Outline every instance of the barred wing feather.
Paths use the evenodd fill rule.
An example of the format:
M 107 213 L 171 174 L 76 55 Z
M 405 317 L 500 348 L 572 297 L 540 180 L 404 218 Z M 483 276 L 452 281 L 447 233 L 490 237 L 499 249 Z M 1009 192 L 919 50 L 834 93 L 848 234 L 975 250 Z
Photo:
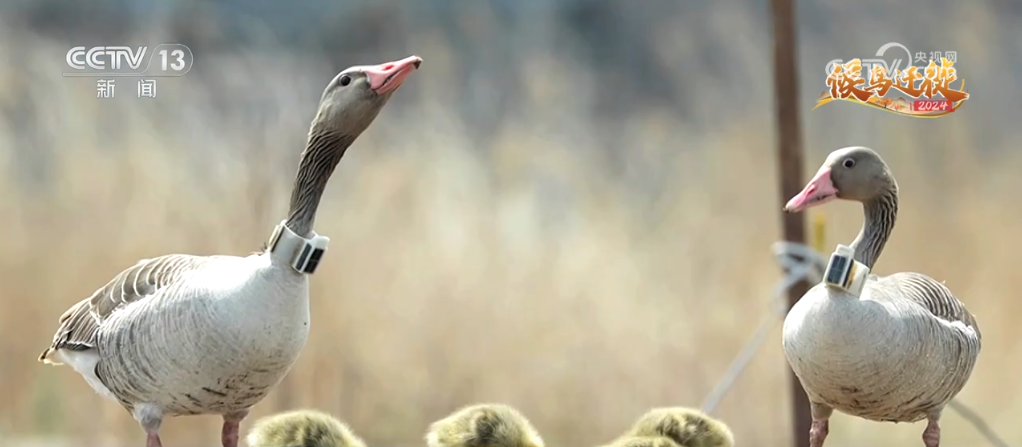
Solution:
M 39 360 L 44 360 L 54 351 L 61 349 L 80 351 L 94 348 L 98 332 L 102 322 L 119 309 L 131 303 L 144 299 L 158 298 L 158 294 L 171 286 L 182 283 L 191 273 L 197 271 L 212 261 L 215 257 L 178 254 L 173 254 L 143 260 L 123 271 L 89 297 L 75 304 L 59 318 L 59 327 L 54 337 L 52 345 L 40 355 Z

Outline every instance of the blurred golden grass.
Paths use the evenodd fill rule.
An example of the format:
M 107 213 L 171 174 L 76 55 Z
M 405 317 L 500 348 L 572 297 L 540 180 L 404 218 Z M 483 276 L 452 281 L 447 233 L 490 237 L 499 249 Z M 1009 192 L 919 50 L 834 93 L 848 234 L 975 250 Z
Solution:
M 313 334 L 298 364 L 279 389 L 254 409 L 252 417 L 299 406 L 319 407 L 344 419 L 373 446 L 418 445 L 428 423 L 467 403 L 505 401 L 527 414 L 551 445 L 594 445 L 612 438 L 650 406 L 700 404 L 763 313 L 778 273 L 768 248 L 780 235 L 771 115 L 737 113 L 715 128 L 698 132 L 681 126 L 674 111 L 653 108 L 624 119 L 628 158 L 654 164 L 669 173 L 669 186 L 650 211 L 634 204 L 643 198 L 617 178 L 599 153 L 585 149 L 605 136 L 598 123 L 585 121 L 580 90 L 563 88 L 586 82 L 557 60 L 536 58 L 549 76 L 526 93 L 521 112 L 503 123 L 484 152 L 471 146 L 464 123 L 445 109 L 442 73 L 452 68 L 442 47 L 426 43 L 426 63 L 351 150 L 332 179 L 316 227 L 333 241 L 322 267 L 312 279 Z M 49 341 L 59 314 L 138 259 L 172 252 L 246 254 L 255 250 L 284 215 L 290 182 L 319 90 L 332 73 L 304 59 L 252 75 L 244 61 L 224 61 L 216 68 L 250 88 L 278 110 L 274 119 L 262 124 L 242 123 L 213 106 L 214 89 L 187 77 L 160 83 L 160 99 L 150 104 L 129 97 L 106 103 L 95 99 L 92 81 L 63 79 L 56 59 L 35 61 L 32 72 L 0 72 L 0 85 L 11 86 L 0 105 L 22 107 L 13 91 L 27 91 L 34 110 L 26 127 L 11 115 L 0 126 L 0 161 L 5 177 L 0 196 L 7 236 L 0 240 L 0 273 L 5 311 L 0 312 L 0 390 L 0 441 L 52 436 L 79 445 L 127 445 L 142 440 L 137 423 L 116 404 L 100 399 L 71 369 L 46 367 L 33 360 Z M 888 159 L 903 188 L 903 213 L 877 273 L 916 269 L 946 281 L 978 317 L 985 337 L 983 356 L 961 399 L 977 408 L 1006 439 L 1018 439 L 1022 397 L 1015 384 L 1022 331 L 1009 321 L 1022 310 L 1013 300 L 1015 243 L 1022 216 L 1015 197 L 1022 160 L 1013 147 L 992 148 L 990 156 L 972 151 L 971 121 L 958 116 L 943 119 L 931 139 L 909 138 L 900 117 L 849 144 L 871 144 Z M 786 367 L 779 349 L 779 327 L 717 411 L 743 445 L 783 445 L 790 437 Z M 836 415 L 831 437 L 833 445 L 887 445 L 916 443 L 923 427 L 872 423 Z M 169 445 L 217 445 L 219 418 L 203 417 L 166 420 L 163 439 Z M 828 245 L 852 239 L 860 222 L 856 206 L 828 206 Z M 980 445 L 980 437 L 950 411 L 944 418 L 943 445 Z M 47 178 L 36 182 L 22 174 L 29 157 L 49 158 Z M 806 171 L 814 170 L 827 150 L 809 136 Z M 40 41 L 39 46 L 62 56 L 65 47 Z M 269 86 L 267 78 L 312 80 Z

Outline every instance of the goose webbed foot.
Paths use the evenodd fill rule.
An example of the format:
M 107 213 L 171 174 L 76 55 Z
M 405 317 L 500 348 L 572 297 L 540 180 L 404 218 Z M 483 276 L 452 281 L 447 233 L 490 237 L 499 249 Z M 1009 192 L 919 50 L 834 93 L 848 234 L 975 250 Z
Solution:
M 240 423 L 248 414 L 249 410 L 244 410 L 242 411 L 223 415 L 222 436 L 222 447 L 237 447 L 239 441 Z
M 923 432 L 922 436 L 925 447 L 939 447 L 940 435 L 940 429 L 938 419 L 934 417 L 930 417 L 927 426 Z

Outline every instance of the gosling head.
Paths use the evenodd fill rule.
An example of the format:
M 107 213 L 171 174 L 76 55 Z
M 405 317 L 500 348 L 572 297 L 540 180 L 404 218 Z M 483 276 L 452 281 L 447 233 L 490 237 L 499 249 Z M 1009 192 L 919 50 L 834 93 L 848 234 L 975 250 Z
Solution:
M 707 415 L 699 410 L 682 407 L 672 407 L 668 408 L 654 408 L 639 418 L 625 436 L 662 436 L 670 439 L 682 447 L 734 447 L 734 441 L 733 434 L 726 424 Z
M 314 410 L 296 410 L 265 417 L 257 421 L 250 430 L 246 439 L 249 447 L 289 447 L 293 446 L 310 447 L 366 447 L 365 443 L 351 431 L 347 425 L 328 414 Z
M 431 424 L 425 437 L 428 447 L 544 447 L 544 442 L 530 422 L 517 410 L 507 405 L 499 404 L 478 404 L 463 408 L 442 419 Z
M 603 447 L 681 447 L 671 439 L 663 436 L 624 436 Z

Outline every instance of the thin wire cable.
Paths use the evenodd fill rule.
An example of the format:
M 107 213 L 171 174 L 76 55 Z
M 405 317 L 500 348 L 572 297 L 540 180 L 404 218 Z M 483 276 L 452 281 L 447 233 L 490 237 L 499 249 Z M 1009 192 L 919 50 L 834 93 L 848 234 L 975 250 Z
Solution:
M 787 307 L 783 300 L 789 288 L 803 280 L 813 283 L 821 281 L 826 262 L 818 252 L 805 245 L 785 241 L 775 243 L 772 247 L 773 254 L 787 275 L 779 281 L 774 290 L 774 295 L 769 304 L 776 308 L 776 314 L 770 313 L 765 315 L 752 335 L 726 370 L 724 375 L 701 405 L 702 412 L 710 413 L 714 410 L 757 352 L 765 343 L 770 332 L 783 318 L 787 311 Z
M 990 443 L 998 447 L 1010 447 L 1010 445 L 999 436 L 980 415 L 960 401 L 956 399 L 951 400 L 947 405 L 954 410 L 967 421 L 973 425 L 979 433 L 983 435 Z
M 754 356 L 765 343 L 770 332 L 779 323 L 787 313 L 787 304 L 783 299 L 786 295 L 788 289 L 804 279 L 811 284 L 821 281 L 828 261 L 822 254 L 805 244 L 783 241 L 771 245 L 773 255 L 786 274 L 775 287 L 774 294 L 769 303 L 776 310 L 765 315 L 750 338 L 742 347 L 721 378 L 700 406 L 701 410 L 708 414 L 712 413 Z M 955 398 L 948 403 L 948 407 L 952 409 L 967 421 L 995 447 L 1011 447 L 989 425 L 979 414 Z

